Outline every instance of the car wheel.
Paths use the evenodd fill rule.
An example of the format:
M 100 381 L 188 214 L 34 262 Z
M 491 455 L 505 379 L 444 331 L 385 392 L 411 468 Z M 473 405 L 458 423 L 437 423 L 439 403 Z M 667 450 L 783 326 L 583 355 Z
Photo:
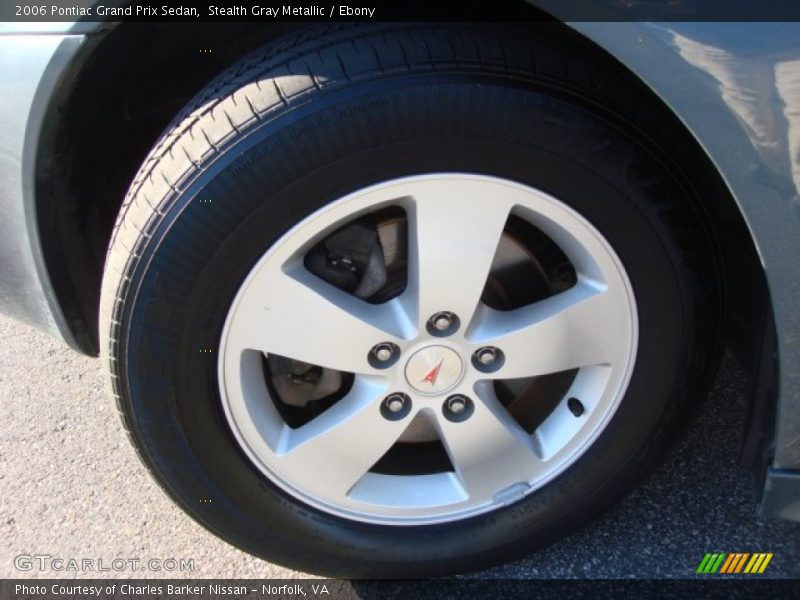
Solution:
M 563 73 L 578 71 L 568 50 L 549 71 L 537 57 L 554 42 L 511 28 L 387 24 L 314 29 L 272 44 L 224 72 L 182 112 L 147 158 L 129 191 L 109 250 L 101 307 L 102 344 L 120 411 L 143 460 L 167 492 L 194 518 L 227 541 L 276 563 L 324 575 L 414 577 L 462 572 L 504 561 L 557 539 L 597 514 L 634 486 L 656 461 L 711 363 L 715 291 L 703 257 L 710 255 L 681 179 L 646 138 Z

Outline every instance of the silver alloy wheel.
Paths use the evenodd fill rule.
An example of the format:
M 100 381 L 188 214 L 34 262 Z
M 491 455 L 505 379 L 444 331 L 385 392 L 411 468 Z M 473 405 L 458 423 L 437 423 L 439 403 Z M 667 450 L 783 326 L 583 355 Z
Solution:
M 239 289 L 226 319 L 220 345 L 219 378 L 221 399 L 230 427 L 245 453 L 268 478 L 291 495 L 316 508 L 349 519 L 381 524 L 414 525 L 453 521 L 502 507 L 543 486 L 572 464 L 596 439 L 613 415 L 627 387 L 638 347 L 637 313 L 631 285 L 619 259 L 601 233 L 568 206 L 539 190 L 495 177 L 444 173 L 396 179 L 360 190 L 319 209 L 284 235 L 258 262 Z M 303 254 L 338 227 L 362 215 L 389 206 L 403 207 L 408 219 L 408 281 L 403 294 L 379 305 L 368 303 L 316 277 L 304 267 Z M 560 247 L 575 269 L 578 282 L 567 291 L 510 311 L 493 310 L 480 300 L 500 237 L 510 214 L 534 224 Z M 274 406 L 260 367 L 263 352 L 354 374 L 352 388 L 338 402 L 301 427 L 289 428 Z M 560 372 L 579 369 L 569 391 L 532 434 L 527 433 L 499 402 L 491 382 Z M 419 475 L 388 475 L 370 470 L 421 413 L 437 431 L 455 470 Z M 459 316 L 460 328 L 448 337 L 433 336 L 425 329 L 429 318 L 445 311 Z M 367 360 L 371 349 L 384 342 L 396 344 L 401 356 L 389 368 L 378 369 Z M 382 416 L 381 405 L 392 392 L 411 398 L 411 410 L 404 418 L 393 420 Z M 472 362 L 473 353 L 487 346 L 502 352 L 503 364 L 494 371 L 479 370 Z M 458 421 L 445 417 L 442 405 L 455 394 L 472 400 L 469 417 Z M 578 398 L 581 411 L 569 405 Z

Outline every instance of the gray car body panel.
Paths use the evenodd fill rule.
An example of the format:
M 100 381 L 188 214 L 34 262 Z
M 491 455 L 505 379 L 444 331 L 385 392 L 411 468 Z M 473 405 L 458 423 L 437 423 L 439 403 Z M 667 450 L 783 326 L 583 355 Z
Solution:
M 0 113 L 0 246 L 0 310 L 13 317 L 32 324 L 78 348 L 71 328 L 65 320 L 46 268 L 38 231 L 34 191 L 35 158 L 47 104 L 62 75 L 77 52 L 84 38 L 79 35 L 22 35 L 0 35 L 0 96 L 3 100 L 3 109 Z
M 675 112 L 706 151 L 727 184 L 749 228 L 765 271 L 776 325 L 778 353 L 777 411 L 773 466 L 767 476 L 765 501 L 762 506 L 765 513 L 800 519 L 800 476 L 800 441 L 800 239 L 800 23 L 581 23 L 569 24 L 601 46 L 640 77 Z
M 750 230 L 767 278 L 778 338 L 778 403 L 773 465 L 767 476 L 763 506 L 766 513 L 800 520 L 800 313 L 796 304 L 800 294 L 800 60 L 800 23 L 709 23 L 571 22 L 567 23 L 627 66 L 673 110 L 703 147 L 725 180 Z M 65 323 L 44 266 L 35 220 L 36 210 L 31 185 L 41 108 L 83 37 L 64 33 L 100 34 L 114 25 L 107 23 L 59 23 L 29 26 L 25 36 L 16 25 L 0 25 L 0 95 L 7 97 L 10 83 L 16 85 L 13 101 L 0 118 L 0 210 L 6 217 L 0 225 L 0 310 L 34 324 L 75 346 L 69 325 Z M 29 44 L 31 56 L 10 53 L 17 43 Z M 58 50 L 73 43 L 72 51 Z

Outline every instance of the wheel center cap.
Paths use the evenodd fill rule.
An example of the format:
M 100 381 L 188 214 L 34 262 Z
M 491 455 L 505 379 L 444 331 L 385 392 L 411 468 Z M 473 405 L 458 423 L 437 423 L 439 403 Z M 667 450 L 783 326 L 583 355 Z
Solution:
M 406 365 L 405 374 L 408 384 L 419 393 L 427 395 L 435 395 L 444 393 L 453 388 L 460 380 L 463 373 L 463 364 L 458 354 L 453 350 L 445 346 L 435 345 L 420 349 L 411 356 Z

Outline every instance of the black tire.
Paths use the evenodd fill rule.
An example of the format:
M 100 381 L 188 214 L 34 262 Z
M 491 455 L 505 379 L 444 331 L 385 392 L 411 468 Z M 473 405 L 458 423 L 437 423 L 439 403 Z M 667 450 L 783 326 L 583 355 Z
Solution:
M 187 107 L 155 146 L 133 182 L 121 212 L 108 255 L 101 302 L 102 348 L 121 415 L 143 460 L 169 495 L 190 515 L 220 537 L 267 560 L 304 571 L 346 577 L 420 577 L 473 570 L 504 561 L 552 542 L 597 515 L 640 481 L 662 453 L 686 406 L 695 403 L 712 361 L 718 319 L 713 272 L 704 257 L 712 255 L 682 182 L 652 146 L 610 108 L 625 90 L 602 95 L 595 84 L 605 76 L 583 47 L 565 51 L 561 32 L 543 27 L 539 34 L 487 27 L 386 24 L 315 29 L 268 46 L 222 74 Z M 614 418 L 591 448 L 557 479 L 505 509 L 449 524 L 421 527 L 392 527 L 353 522 L 305 506 L 268 481 L 243 455 L 228 428 L 217 391 L 216 347 L 230 302 L 248 271 L 277 238 L 309 213 L 354 190 L 391 178 L 443 170 L 494 175 L 542 189 L 578 210 L 610 241 L 629 274 L 639 308 L 640 342 L 633 377 Z

